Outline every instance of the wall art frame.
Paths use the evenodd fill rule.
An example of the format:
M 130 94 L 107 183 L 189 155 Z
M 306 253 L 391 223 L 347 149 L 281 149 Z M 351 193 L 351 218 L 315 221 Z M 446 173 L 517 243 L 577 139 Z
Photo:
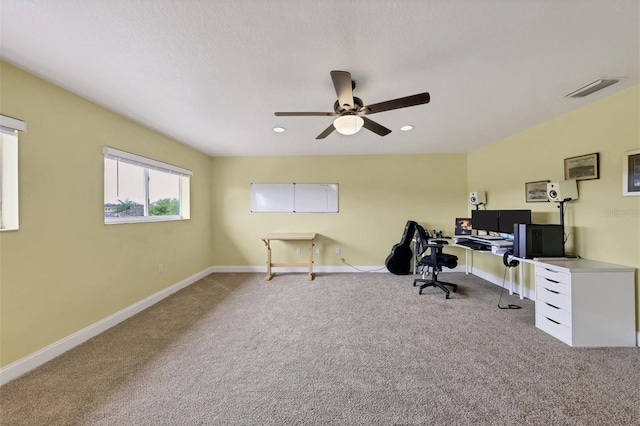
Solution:
M 565 180 L 584 180 L 599 179 L 599 152 L 564 159 L 564 172 Z
M 640 150 L 632 150 L 624 153 L 623 160 L 623 196 L 640 196 Z
M 548 180 L 543 180 L 539 181 L 529 182 L 525 183 L 525 190 L 526 202 L 549 202 L 547 190 L 547 183 L 551 181 Z

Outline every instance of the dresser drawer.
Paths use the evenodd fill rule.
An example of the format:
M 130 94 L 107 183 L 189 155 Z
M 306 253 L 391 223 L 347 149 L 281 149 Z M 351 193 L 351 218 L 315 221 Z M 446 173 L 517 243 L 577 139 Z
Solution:
M 571 305 L 569 296 L 548 288 L 542 285 L 536 285 L 536 302 L 541 301 L 546 302 L 558 308 L 571 312 Z
M 535 272 L 537 277 L 543 277 L 556 282 L 563 283 L 568 285 L 570 282 L 570 276 L 569 274 L 557 271 L 540 266 L 536 266 Z
M 535 281 L 536 279 L 536 286 L 540 286 L 556 292 L 561 294 L 570 295 L 570 288 L 568 284 L 551 280 L 545 277 L 536 276 Z
M 570 328 L 571 326 L 571 315 L 569 311 L 562 309 L 541 300 L 538 300 L 535 306 L 536 310 L 536 314 L 538 314 L 546 317 Z
M 536 327 L 558 339 L 570 345 L 571 343 L 571 337 L 570 328 L 564 325 L 550 319 L 540 314 L 536 314 Z

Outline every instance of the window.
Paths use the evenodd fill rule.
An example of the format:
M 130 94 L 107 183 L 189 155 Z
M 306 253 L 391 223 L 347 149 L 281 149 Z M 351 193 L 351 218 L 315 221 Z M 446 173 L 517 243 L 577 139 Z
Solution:
M 0 133 L 0 230 L 13 230 L 18 229 L 18 154 L 17 136 L 4 134 Z
M 191 171 L 175 166 L 108 147 L 104 147 L 104 220 L 105 224 L 118 223 L 143 222 L 190 219 L 190 199 L 189 192 Z
M 0 114 L 0 231 L 11 230 L 16 230 L 19 228 L 18 213 L 18 138 L 17 131 L 26 132 L 26 122 Z

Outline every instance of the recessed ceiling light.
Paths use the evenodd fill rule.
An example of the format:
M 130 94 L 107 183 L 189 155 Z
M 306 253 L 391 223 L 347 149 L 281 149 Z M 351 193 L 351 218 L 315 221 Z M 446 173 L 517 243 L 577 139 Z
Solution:
M 281 133 L 285 132 L 286 130 L 285 128 L 281 127 L 275 127 L 273 128 L 274 132 Z
M 401 131 L 409 131 L 413 129 L 413 126 L 411 125 L 405 125 L 400 128 Z

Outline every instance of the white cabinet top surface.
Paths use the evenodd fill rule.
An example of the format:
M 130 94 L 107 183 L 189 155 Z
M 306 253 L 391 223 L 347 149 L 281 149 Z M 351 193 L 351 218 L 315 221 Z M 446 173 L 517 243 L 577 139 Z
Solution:
M 625 266 L 583 259 L 575 259 L 556 260 L 541 260 L 537 262 L 538 266 L 544 267 L 568 273 L 593 272 L 633 272 L 634 268 Z

